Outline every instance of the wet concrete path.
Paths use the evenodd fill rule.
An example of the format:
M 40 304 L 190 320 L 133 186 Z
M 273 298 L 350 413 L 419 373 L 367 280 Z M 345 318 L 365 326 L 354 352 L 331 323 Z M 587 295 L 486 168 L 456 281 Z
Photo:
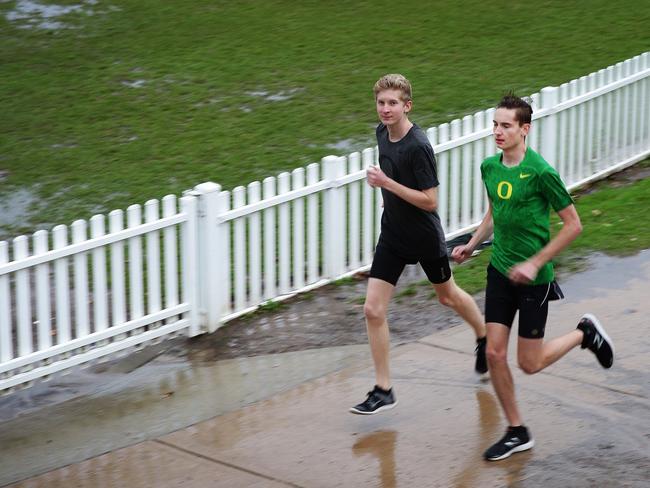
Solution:
M 17 481 L 12 487 L 116 486 L 331 487 L 364 486 L 383 487 L 565 487 L 646 487 L 650 479 L 650 374 L 648 369 L 650 298 L 650 254 L 650 249 L 628 258 L 594 257 L 588 270 L 562 280 L 567 300 L 553 303 L 549 315 L 548 338 L 570 331 L 585 310 L 598 315 L 616 344 L 617 358 L 612 370 L 602 370 L 591 353 L 577 349 L 542 373 L 531 377 L 514 370 L 521 408 L 537 444 L 533 450 L 494 464 L 482 461 L 481 452 L 502 435 L 505 425 L 491 386 L 472 372 L 472 336 L 469 327 L 458 325 L 394 347 L 392 366 L 395 387 L 400 403 L 396 409 L 371 417 L 353 416 L 346 409 L 361 400 L 374 381 L 367 345 L 350 345 L 212 362 L 188 360 L 186 355 L 162 354 L 142 367 L 130 369 L 124 360 L 107 368 L 99 385 L 93 373 L 71 375 L 61 401 L 53 401 L 42 385 L 0 400 L 0 486 Z M 12 415 L 22 401 L 22 415 Z

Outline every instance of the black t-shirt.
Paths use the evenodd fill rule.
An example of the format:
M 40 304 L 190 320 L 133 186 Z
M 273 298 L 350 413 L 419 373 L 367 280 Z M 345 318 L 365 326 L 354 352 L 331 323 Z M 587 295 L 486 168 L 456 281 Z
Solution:
M 447 254 L 444 235 L 439 217 L 436 211 L 428 212 L 413 205 L 382 188 L 383 210 L 379 243 L 387 246 L 404 258 L 441 257 Z M 425 190 L 438 186 L 435 156 L 426 134 L 415 124 L 399 142 L 390 142 L 387 127 L 380 123 L 376 130 L 379 152 L 379 163 L 382 170 L 388 177 L 407 187 L 418 190 Z

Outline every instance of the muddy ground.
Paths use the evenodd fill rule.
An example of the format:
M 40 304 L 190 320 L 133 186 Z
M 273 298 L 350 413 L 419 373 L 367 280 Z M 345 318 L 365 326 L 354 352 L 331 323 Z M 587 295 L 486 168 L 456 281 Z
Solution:
M 324 347 L 361 344 L 367 341 L 363 311 L 363 300 L 366 288 L 366 274 L 359 274 L 350 284 L 328 285 L 305 295 L 300 295 L 281 305 L 280 310 L 260 312 L 249 317 L 233 320 L 212 334 L 207 334 L 192 340 L 188 354 L 195 360 L 211 360 L 285 352 Z M 396 344 L 414 341 L 434 332 L 462 322 L 452 311 L 442 306 L 434 299 L 430 298 L 426 287 L 418 286 L 416 295 L 403 296 L 392 301 L 389 311 L 389 321 L 391 332 L 391 343 Z M 403 279 L 398 284 L 396 295 L 407 285 L 422 278 Z M 482 308 L 482 297 L 476 296 L 477 300 Z

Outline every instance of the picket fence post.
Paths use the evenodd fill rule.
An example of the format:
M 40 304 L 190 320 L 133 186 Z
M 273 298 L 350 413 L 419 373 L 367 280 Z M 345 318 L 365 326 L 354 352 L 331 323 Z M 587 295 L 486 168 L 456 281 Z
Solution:
M 229 196 L 228 192 L 222 192 L 220 185 L 212 182 L 206 182 L 198 185 L 187 194 L 198 197 L 198 258 L 200 321 L 202 328 L 209 333 L 216 331 L 221 323 L 226 307 L 226 298 L 229 291 L 229 247 L 228 233 L 224 230 L 228 223 L 220 223 L 218 219 L 225 196 Z
M 344 188 L 335 183 L 337 179 L 345 175 L 345 157 L 328 156 L 322 159 L 323 165 L 324 180 L 334 182 L 332 187 L 325 189 L 323 203 L 323 231 L 322 233 L 324 278 L 333 279 L 341 275 L 345 272 L 345 197 Z
M 187 216 L 187 221 L 181 226 L 181 238 L 182 286 L 182 301 L 190 305 L 190 310 L 188 316 L 190 322 L 188 334 L 191 337 L 198 335 L 202 332 L 200 317 L 200 301 L 199 297 L 200 289 L 200 284 L 198 275 L 201 268 L 199 261 L 198 250 L 198 199 L 190 194 L 192 191 L 186 193 L 180 200 L 181 209 Z
M 553 113 L 543 118 L 542 122 L 541 143 L 539 147 L 541 156 L 554 168 L 558 168 L 557 139 L 557 114 Z M 541 90 L 541 95 L 540 99 L 541 105 L 541 109 L 550 109 L 558 104 L 558 87 L 546 87 Z

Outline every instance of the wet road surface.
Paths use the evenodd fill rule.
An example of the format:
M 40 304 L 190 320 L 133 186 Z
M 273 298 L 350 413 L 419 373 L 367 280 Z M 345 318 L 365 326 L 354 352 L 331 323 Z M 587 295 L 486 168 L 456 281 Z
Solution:
M 374 378 L 366 345 L 350 345 L 212 362 L 207 358 L 168 350 L 143 366 L 130 368 L 127 361 L 115 363 L 102 372 L 103 383 L 93 371 L 69 376 L 68 390 L 53 399 L 43 385 L 0 399 L 0 411 L 6 420 L 0 424 L 0 486 L 22 480 L 11 487 L 117 486 L 320 487 L 370 486 L 375 487 L 647 487 L 650 479 L 650 374 L 648 370 L 650 295 L 650 250 L 627 258 L 594 257 L 588 270 L 562 280 L 567 300 L 552 303 L 546 335 L 550 338 L 572 330 L 584 311 L 596 314 L 616 343 L 617 356 L 613 369 L 604 371 L 590 352 L 577 349 L 539 375 L 527 376 L 513 368 L 521 410 L 536 442 L 535 449 L 496 463 L 484 463 L 480 453 L 501 436 L 506 426 L 490 384 L 472 373 L 473 338 L 469 326 L 459 325 L 435 332 L 393 348 L 392 370 L 399 407 L 372 417 L 350 415 L 346 409 L 363 399 Z

